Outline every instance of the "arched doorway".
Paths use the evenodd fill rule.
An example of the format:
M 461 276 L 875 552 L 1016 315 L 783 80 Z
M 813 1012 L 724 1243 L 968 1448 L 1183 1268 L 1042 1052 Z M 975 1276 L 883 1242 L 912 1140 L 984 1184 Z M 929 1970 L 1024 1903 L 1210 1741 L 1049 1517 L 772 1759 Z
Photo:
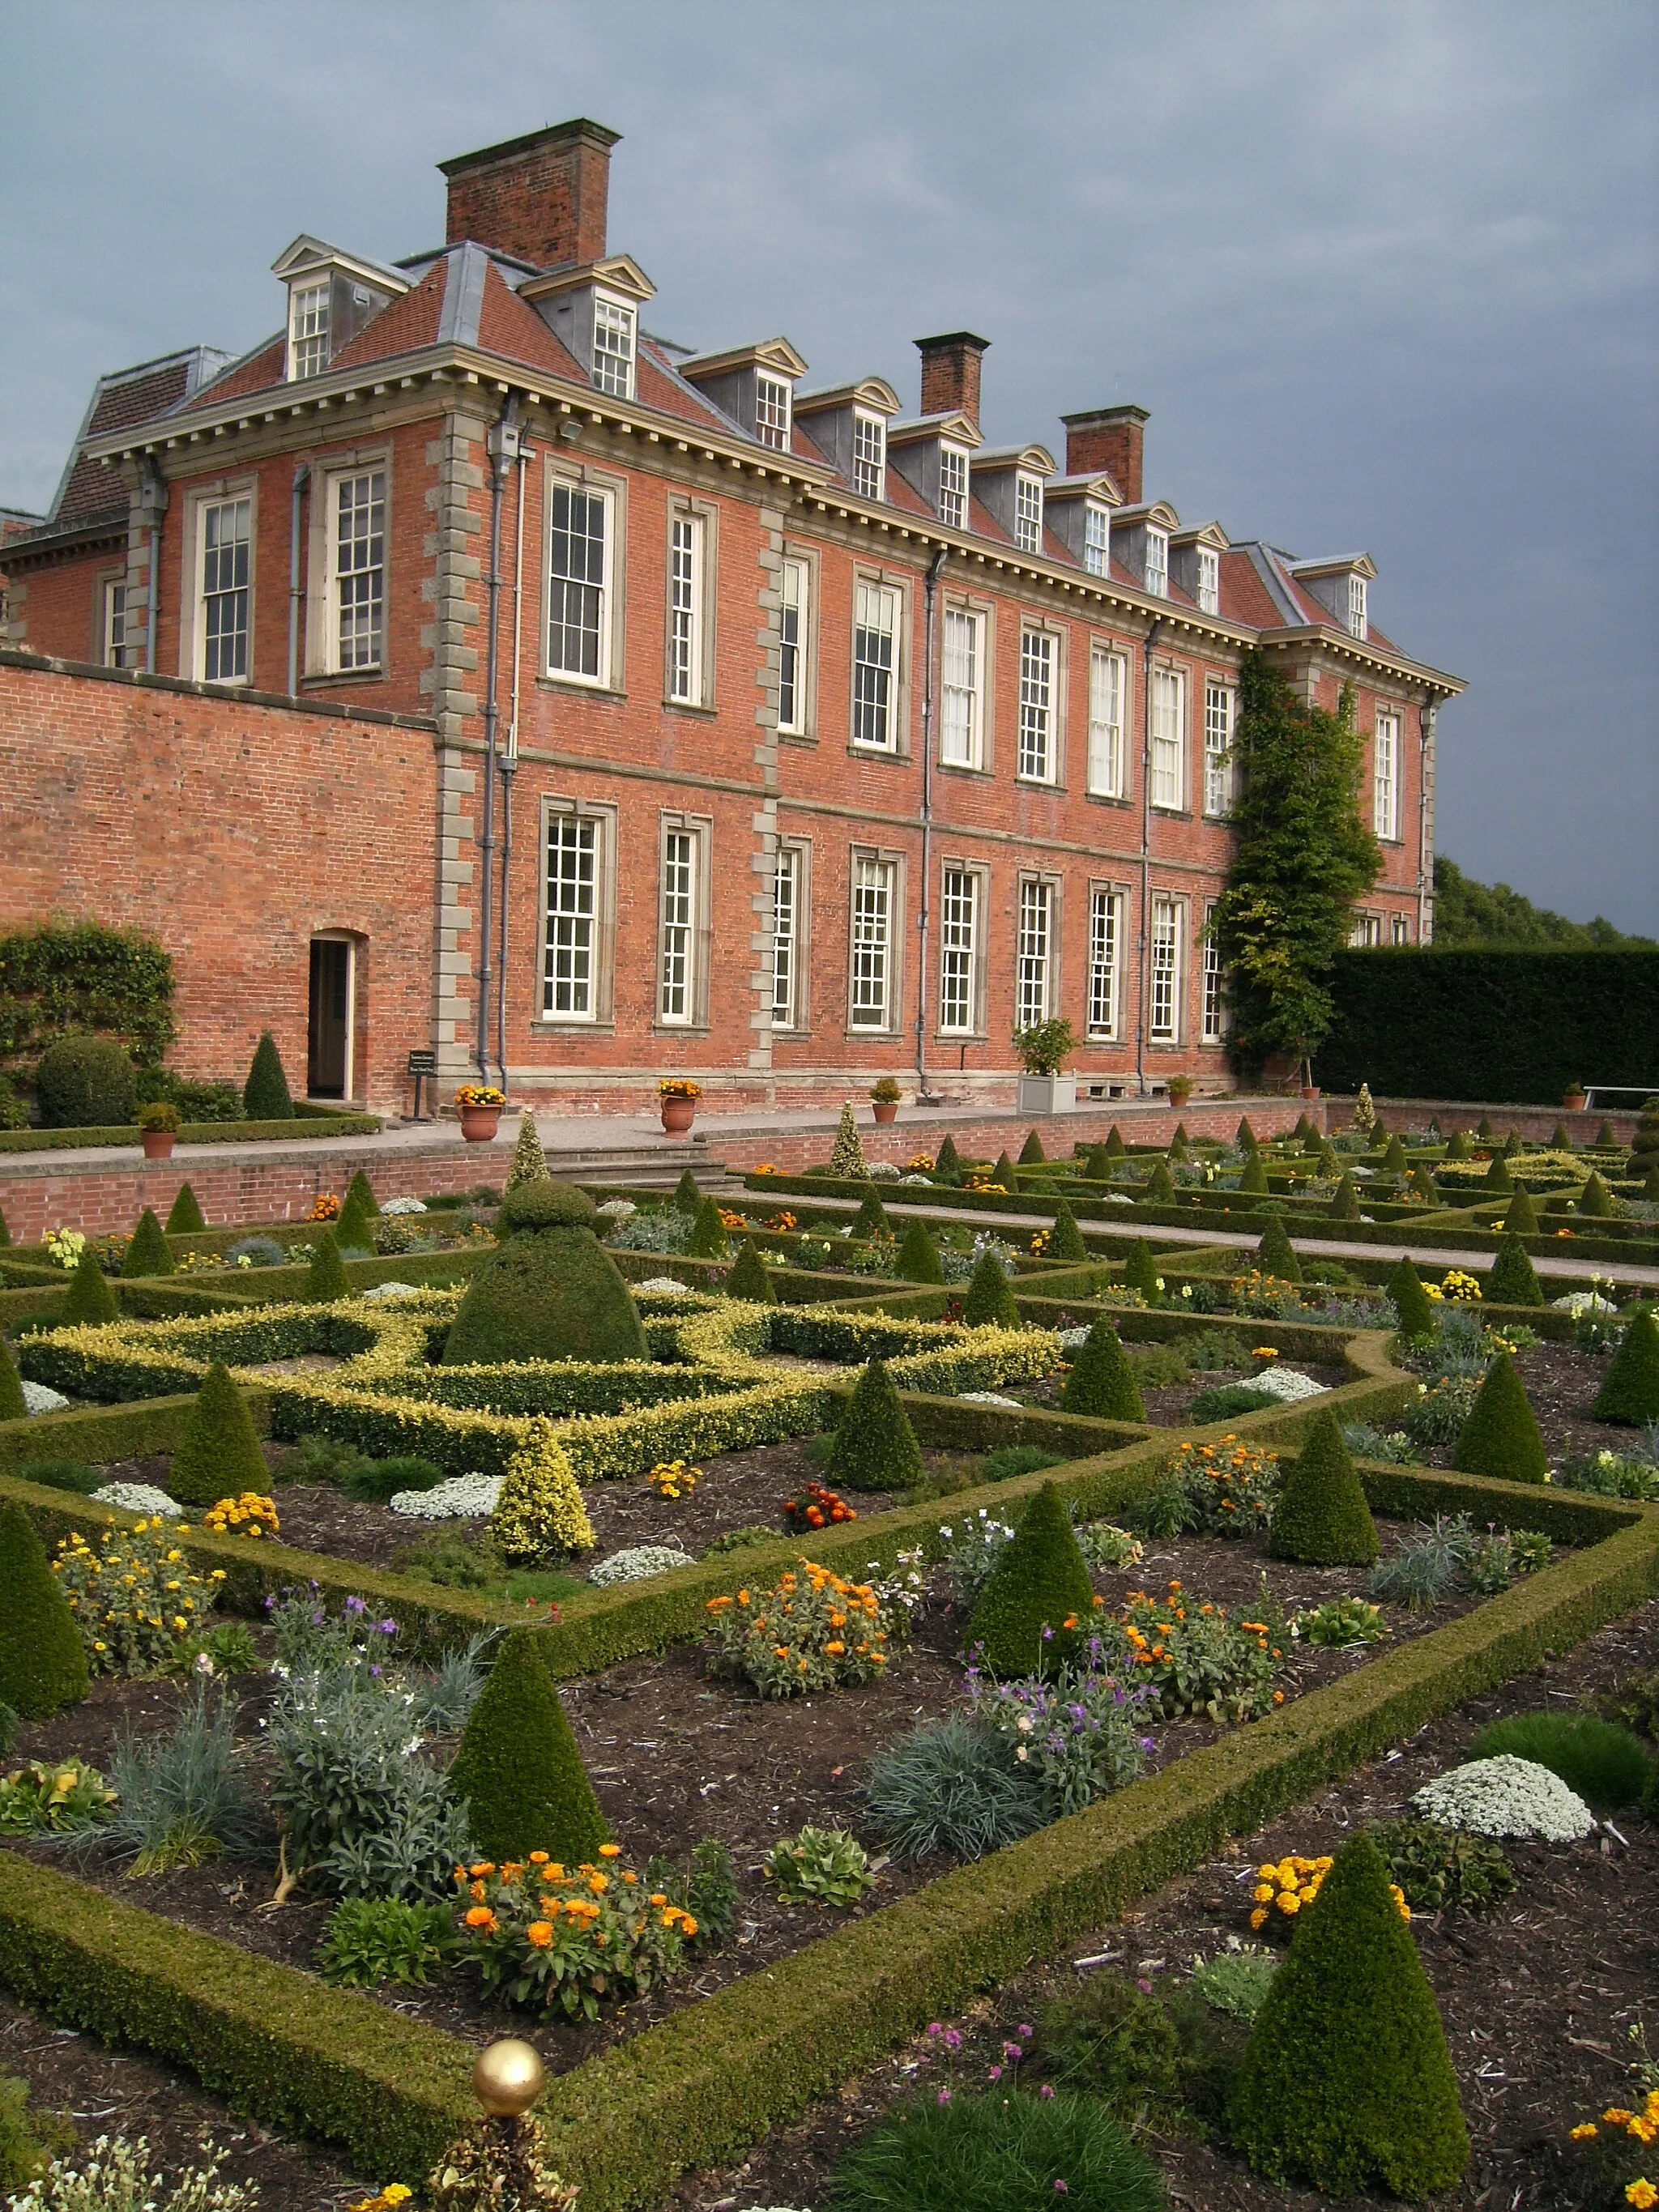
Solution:
M 346 933 L 319 933 L 310 941 L 307 1094 L 312 1097 L 345 1100 L 354 1096 L 356 1042 L 358 1018 L 360 949 L 357 940 Z

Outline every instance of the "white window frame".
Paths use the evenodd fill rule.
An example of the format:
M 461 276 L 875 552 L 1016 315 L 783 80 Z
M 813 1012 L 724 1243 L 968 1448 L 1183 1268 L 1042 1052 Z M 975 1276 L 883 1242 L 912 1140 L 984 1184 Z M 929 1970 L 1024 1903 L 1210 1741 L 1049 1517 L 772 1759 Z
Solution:
M 1034 554 L 1042 552 L 1043 536 L 1043 486 L 1041 478 L 1023 471 L 1015 471 L 1014 541 L 1018 550 Z
M 1028 624 L 1021 629 L 1018 680 L 1018 715 L 1016 780 L 1052 786 L 1058 781 L 1060 670 L 1060 641 L 1054 632 Z
M 894 755 L 898 752 L 904 610 L 903 594 L 896 585 L 855 574 L 854 586 L 850 743 L 860 751 Z M 883 659 L 878 647 L 884 639 L 887 656 Z
M 331 279 L 325 275 L 320 279 L 293 283 L 289 288 L 287 356 L 287 381 L 301 381 L 326 371 L 331 357 Z
M 592 301 L 592 375 L 595 387 L 609 396 L 628 399 L 635 398 L 638 340 L 637 308 L 632 302 L 595 290 Z M 600 345 L 602 333 L 611 339 L 624 339 L 625 343 Z
M 251 681 L 255 532 L 254 501 L 252 490 L 233 490 L 199 500 L 192 515 L 195 561 L 193 679 L 228 688 L 247 684 Z M 209 518 L 237 508 L 246 510 L 246 536 L 233 541 L 246 547 L 242 581 L 209 591 L 208 544 Z M 242 602 L 240 627 L 228 634 L 241 636 L 243 665 L 239 673 L 209 672 L 210 653 L 209 624 L 210 601 L 240 597 Z
M 1389 941 L 1392 946 L 1408 946 L 1412 942 L 1410 915 L 1403 914 L 1395 914 L 1390 917 Z
M 1218 947 L 1212 933 L 1216 907 L 1213 902 L 1206 906 L 1204 934 L 1201 952 L 1202 998 L 1200 1017 L 1200 1036 L 1203 1042 L 1212 1045 L 1223 1042 L 1225 1033 L 1225 1003 Z
M 1144 588 L 1150 593 L 1159 597 L 1167 596 L 1169 571 L 1169 538 L 1166 531 L 1149 526 L 1146 530 L 1143 571 Z
M 579 477 L 554 473 L 548 479 L 544 569 L 546 589 L 541 644 L 543 674 L 550 680 L 597 689 L 612 687 L 614 605 L 617 574 L 617 497 L 613 489 Z M 574 623 L 561 619 L 557 623 L 561 652 L 567 650 L 569 636 L 594 637 L 593 667 L 569 666 L 555 659 L 555 614 L 574 605 L 581 618 Z M 560 500 L 584 502 L 582 532 L 559 526 Z M 598 543 L 599 578 L 595 584 L 584 571 Z M 595 511 L 601 525 L 596 542 L 591 526 Z M 556 556 L 569 563 L 565 570 L 555 570 Z M 572 557 L 583 548 L 580 561 Z M 591 600 L 575 595 L 592 593 Z
M 1129 795 L 1128 755 L 1126 735 L 1128 665 L 1127 655 L 1107 646 L 1095 643 L 1091 649 L 1087 775 L 1087 790 L 1093 795 L 1126 800 Z
M 1086 1033 L 1091 1037 L 1111 1041 L 1121 1035 L 1124 894 L 1110 884 L 1091 884 L 1090 893 L 1089 961 L 1086 996 Z
M 1232 748 L 1237 695 L 1231 687 L 1222 682 L 1206 679 L 1205 686 L 1203 813 L 1210 819 L 1221 819 L 1230 815 L 1234 799 L 1234 784 Z
M 1097 501 L 1085 501 L 1083 563 L 1085 573 L 1102 577 L 1110 575 L 1110 509 Z
M 853 416 L 851 469 L 854 490 L 858 495 L 876 501 L 884 500 L 886 464 L 886 423 L 884 416 L 854 408 Z
M 1399 769 L 1401 749 L 1401 716 L 1396 713 L 1379 710 L 1376 715 L 1373 739 L 1373 833 L 1383 842 L 1396 842 L 1400 838 Z
M 1363 641 L 1368 638 L 1368 586 L 1366 578 L 1351 570 L 1346 576 L 1346 618 L 1345 626 L 1348 634 Z
M 1376 949 L 1382 945 L 1382 915 L 1376 912 L 1359 910 L 1356 912 L 1350 934 L 1350 945 L 1357 949 Z
M 983 918 L 986 898 L 983 871 L 960 861 L 945 861 L 941 867 L 939 910 L 939 960 L 937 1032 L 941 1036 L 969 1037 L 982 1033 L 981 1014 Z
M 787 453 L 791 447 L 793 387 L 789 380 L 757 370 L 755 380 L 755 434 L 758 442 L 772 450 Z
M 942 621 L 939 757 L 943 765 L 978 771 L 984 769 L 984 712 L 986 682 L 986 616 L 963 605 L 946 605 Z
M 669 526 L 665 696 L 672 704 L 701 707 L 705 704 L 706 551 L 708 538 L 708 518 L 687 507 L 672 507 Z
M 1212 615 L 1219 613 L 1219 554 L 1214 549 L 1200 545 L 1196 550 L 1195 571 L 1195 602 L 1200 611 Z
M 969 526 L 970 490 L 969 483 L 969 454 L 966 448 L 942 441 L 939 447 L 939 511 L 940 521 L 947 526 L 965 532 Z
M 899 1026 L 898 950 L 899 865 L 896 856 L 854 848 L 850 856 L 848 1027 L 850 1032 L 871 1035 L 892 1034 Z
M 711 860 L 710 823 L 678 812 L 661 817 L 659 849 L 656 1022 L 660 1028 L 692 1029 L 707 1026 Z
M 804 842 L 780 839 L 775 854 L 773 885 L 771 989 L 772 1025 L 775 1031 L 803 1032 L 808 1025 L 806 997 L 810 848 Z
M 1153 895 L 1150 939 L 1149 1009 L 1148 1035 L 1154 1043 L 1177 1043 L 1181 1041 L 1182 1002 L 1184 994 L 1184 905 L 1179 898 L 1165 894 Z
M 802 556 L 786 556 L 779 576 L 780 678 L 778 727 L 781 733 L 799 737 L 808 735 L 811 725 L 809 694 L 809 646 L 812 593 L 812 564 Z
M 1015 1027 L 1018 1031 L 1049 1019 L 1054 1003 L 1056 887 L 1052 878 L 1023 875 L 1018 884 L 1016 932 Z
M 386 565 L 388 530 L 389 471 L 383 460 L 331 473 L 323 479 L 325 552 L 328 580 L 325 614 L 325 664 L 327 673 L 351 675 L 381 672 L 385 665 Z M 368 510 L 371 516 L 376 502 L 380 509 L 380 530 L 364 534 L 371 550 L 378 536 L 380 558 L 342 569 L 341 499 L 343 490 L 361 485 L 370 487 Z M 371 612 L 370 632 L 374 647 L 372 657 L 347 662 L 344 657 L 348 630 L 344 617 L 345 586 L 363 579 L 371 580 L 367 602 Z M 373 488 L 376 477 L 380 485 L 378 503 L 374 497 Z M 355 546 L 359 533 L 352 532 Z
M 542 905 L 540 1019 L 550 1025 L 588 1028 L 608 1025 L 611 1022 L 617 820 L 615 809 L 550 799 L 543 804 L 540 901 Z M 559 860 L 558 888 L 568 895 L 556 902 L 554 872 L 556 844 Z
M 1187 678 L 1184 671 L 1155 666 L 1151 673 L 1152 692 L 1149 751 L 1150 806 L 1158 811 L 1184 812 L 1187 799 Z
M 100 586 L 99 606 L 99 664 L 110 668 L 125 668 L 135 664 L 127 658 L 131 649 L 126 637 L 126 579 L 125 572 L 118 575 L 104 579 Z

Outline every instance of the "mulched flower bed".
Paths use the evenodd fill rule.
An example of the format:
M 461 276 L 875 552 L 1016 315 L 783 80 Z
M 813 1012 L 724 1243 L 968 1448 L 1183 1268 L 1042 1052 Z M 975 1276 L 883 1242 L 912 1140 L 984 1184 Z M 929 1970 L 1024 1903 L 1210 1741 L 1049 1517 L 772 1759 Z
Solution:
M 1651 2045 L 1659 1970 L 1659 1830 L 1632 1814 L 1616 1821 L 1625 1844 L 1599 1838 L 1571 1846 L 1505 1845 L 1518 1882 L 1510 1899 L 1487 1911 L 1415 1917 L 1413 1934 L 1443 2014 L 1474 2153 L 1460 2188 L 1431 2202 L 1443 2212 L 1582 2212 L 1582 2176 L 1562 2154 L 1568 2129 L 1611 2103 L 1631 2105 L 1627 2030 L 1645 2015 Z M 1659 1601 L 1627 1615 L 1575 1650 L 1429 1724 L 1401 1747 L 1328 1787 L 1317 1799 L 1148 1898 L 1139 1910 L 1072 1947 L 1073 1959 L 1105 1959 L 1091 1969 L 1160 1980 L 1248 1936 L 1249 1887 L 1257 1862 L 1333 1851 L 1357 1825 L 1402 1816 L 1415 1790 L 1463 1758 L 1476 1730 L 1488 1720 L 1547 1705 L 1565 1711 L 1659 1662 Z M 1006 2039 L 1079 1978 L 1068 1960 L 1020 1977 L 951 2022 L 966 2039 L 954 2060 L 926 2037 L 858 2078 L 726 2171 L 686 2177 L 658 2212 L 702 2212 L 748 2204 L 819 2205 L 837 2156 L 897 2098 L 951 2076 L 963 2087 L 979 2083 Z M 1329 2201 L 1310 2191 L 1267 2185 L 1224 2148 L 1184 2135 L 1146 2139 L 1164 2174 L 1172 2212 L 1319 2212 Z M 1379 2212 L 1391 2198 L 1343 2200 Z
M 1255 1372 L 1200 1372 L 1186 1383 L 1171 1386 L 1140 1385 L 1140 1395 L 1149 1423 L 1155 1426 L 1186 1425 L 1193 1401 L 1204 1392 L 1235 1385 L 1249 1387 L 1255 1379 Z M 1003 1393 L 1033 1407 L 1059 1407 L 1065 1377 L 1055 1376 L 1035 1384 L 1014 1386 Z M 1346 1367 L 1333 1364 L 1319 1364 L 1298 1359 L 1285 1363 L 1333 1390 L 1357 1379 Z
M 1591 1411 L 1607 1372 L 1609 1357 L 1560 1343 L 1540 1343 L 1512 1355 L 1551 1463 L 1558 1467 L 1564 1458 L 1608 1449 L 1619 1455 L 1628 1451 L 1642 1433 L 1629 1427 L 1595 1420 Z M 1423 1455 L 1427 1464 L 1450 1466 L 1452 1446 L 1425 1448 Z

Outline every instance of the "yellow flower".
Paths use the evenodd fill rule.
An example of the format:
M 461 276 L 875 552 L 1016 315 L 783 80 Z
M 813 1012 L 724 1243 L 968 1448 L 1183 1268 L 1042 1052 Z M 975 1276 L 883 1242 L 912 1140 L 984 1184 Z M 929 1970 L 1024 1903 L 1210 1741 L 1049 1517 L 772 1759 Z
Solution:
M 1625 2192 L 1626 2202 L 1639 2212 L 1651 2212 L 1651 2209 L 1659 2202 L 1659 2190 L 1645 2178 L 1638 2178 L 1626 2185 Z
M 612 1859 L 620 1856 L 621 1847 L 611 1842 L 599 1847 L 599 1857 L 606 1859 Z

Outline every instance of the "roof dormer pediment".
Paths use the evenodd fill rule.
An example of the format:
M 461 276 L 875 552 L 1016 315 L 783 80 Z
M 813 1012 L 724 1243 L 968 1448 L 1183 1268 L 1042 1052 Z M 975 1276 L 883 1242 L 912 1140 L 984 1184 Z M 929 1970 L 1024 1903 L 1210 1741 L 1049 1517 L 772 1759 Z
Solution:
M 1041 444 L 1033 443 L 1023 446 L 980 451 L 974 455 L 971 465 L 975 475 L 988 474 L 999 470 L 1018 469 L 1030 474 L 1050 477 L 1056 473 L 1057 463 L 1052 453 Z
M 786 337 L 779 336 L 756 344 L 738 347 L 711 354 L 696 356 L 679 363 L 679 373 L 693 381 L 724 375 L 750 367 L 792 382 L 806 373 L 808 363 Z
M 1329 556 L 1310 561 L 1298 561 L 1289 563 L 1291 574 L 1300 581 L 1352 574 L 1369 581 L 1376 580 L 1379 572 L 1369 554 L 1361 551 L 1340 556 Z
M 869 377 L 849 385 L 824 391 L 796 395 L 794 408 L 797 417 L 854 406 L 890 418 L 899 412 L 900 402 L 892 386 L 878 377 Z
M 599 288 L 642 304 L 655 297 L 655 286 L 633 258 L 621 253 L 582 264 L 560 269 L 532 278 L 517 287 L 521 297 L 537 302 L 565 292 L 587 288 Z
M 271 265 L 273 272 L 283 283 L 290 283 L 333 270 L 392 295 L 401 295 L 411 289 L 411 278 L 402 271 L 359 257 L 304 233 L 299 235 Z
M 969 416 L 963 412 L 948 412 L 889 425 L 888 441 L 890 450 L 937 440 L 973 451 L 983 445 L 982 435 Z

